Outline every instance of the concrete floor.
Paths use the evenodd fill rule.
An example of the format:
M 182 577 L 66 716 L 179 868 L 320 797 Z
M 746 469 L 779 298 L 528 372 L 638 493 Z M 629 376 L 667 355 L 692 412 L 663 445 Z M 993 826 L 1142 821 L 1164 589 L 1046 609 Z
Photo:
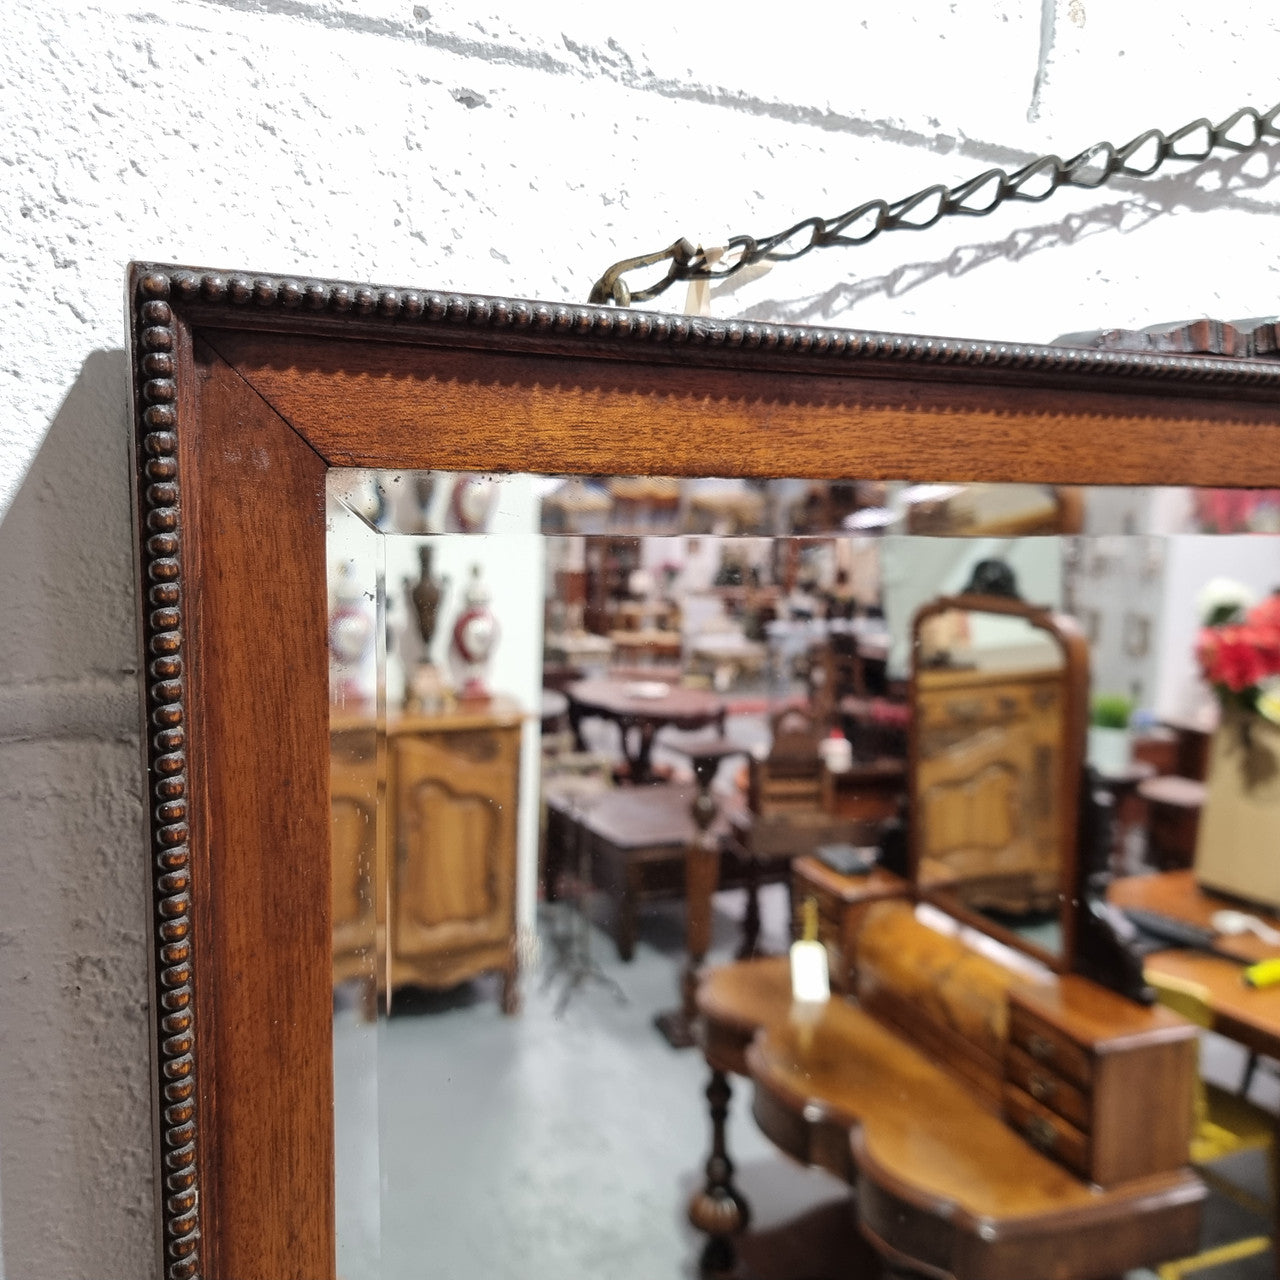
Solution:
M 700 1182 L 710 1134 L 703 1092 L 708 1073 L 698 1052 L 672 1050 L 651 1025 L 654 1013 L 675 1005 L 683 938 L 683 910 L 678 904 L 647 909 L 634 961 L 623 965 L 606 935 L 592 930 L 592 955 L 626 995 L 624 1003 L 605 985 L 589 982 L 576 990 L 560 1016 L 556 1011 L 564 980 L 542 971 L 528 980 L 521 1015 L 505 1019 L 498 1008 L 496 984 L 484 979 L 442 995 L 412 993 L 375 1025 L 362 1023 L 354 1000 L 335 1017 L 338 1098 L 340 1275 L 346 1280 L 474 1280 L 478 1277 L 637 1280 L 695 1275 L 699 1240 L 684 1219 L 687 1198 Z M 779 1154 L 753 1125 L 745 1087 L 733 1100 L 730 1147 L 755 1214 L 756 1253 L 767 1272 L 779 1228 L 798 1215 L 817 1212 L 823 1239 L 848 1237 L 848 1249 L 859 1249 L 848 1222 L 846 1187 L 819 1171 L 801 1169 Z M 740 894 L 727 893 L 718 902 L 714 959 L 729 959 L 736 944 Z M 766 944 L 784 945 L 785 896 L 772 887 L 765 899 Z M 553 930 L 558 906 L 544 910 L 544 932 Z

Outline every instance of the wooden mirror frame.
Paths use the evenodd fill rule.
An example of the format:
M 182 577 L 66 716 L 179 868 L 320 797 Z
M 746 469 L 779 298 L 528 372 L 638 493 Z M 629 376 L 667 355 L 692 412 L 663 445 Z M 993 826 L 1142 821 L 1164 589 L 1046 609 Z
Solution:
M 136 263 L 129 272 L 149 840 L 155 911 L 154 1036 L 162 1275 L 315 1280 L 335 1274 L 324 487 L 328 466 L 560 473 L 828 477 L 1137 485 L 1280 486 L 1280 364 L 929 339 L 538 303 Z
M 1078 841 L 1080 794 L 1083 781 L 1089 689 L 1088 646 L 1073 619 L 1017 599 L 974 593 L 935 598 L 918 609 L 912 621 L 912 659 L 909 684 L 909 703 L 913 710 L 908 736 L 909 871 L 919 897 L 976 929 L 1038 959 L 1058 972 L 1070 972 L 1074 968 L 1077 926 L 1079 858 Z M 922 727 L 917 713 L 919 667 L 915 659 L 923 623 L 952 609 L 1021 618 L 1053 639 L 1062 654 L 1062 681 L 1067 694 L 1063 707 L 1063 737 L 1057 782 L 1060 797 L 1058 826 L 1063 846 L 1058 881 L 1059 917 L 1062 945 L 1059 955 L 1033 944 L 979 912 L 956 901 L 946 891 L 932 890 L 920 883 L 922 824 L 916 783 Z

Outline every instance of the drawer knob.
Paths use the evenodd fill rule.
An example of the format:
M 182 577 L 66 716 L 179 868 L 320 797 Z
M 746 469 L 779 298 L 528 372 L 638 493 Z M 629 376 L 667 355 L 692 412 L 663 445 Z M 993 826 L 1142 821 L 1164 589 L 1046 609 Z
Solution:
M 1059 1084 L 1055 1079 L 1042 1075 L 1037 1072 L 1031 1072 L 1028 1081 L 1028 1089 L 1032 1097 L 1039 1101 L 1047 1101 L 1053 1097 L 1057 1090 Z
M 1050 1061 L 1054 1058 L 1055 1047 L 1052 1041 L 1036 1033 L 1032 1033 L 1027 1037 L 1026 1045 L 1029 1052 L 1036 1059 L 1042 1061 Z
M 1029 1140 L 1039 1149 L 1046 1152 L 1052 1151 L 1056 1143 L 1057 1132 L 1052 1124 L 1041 1116 L 1032 1116 L 1027 1119 L 1025 1126 L 1025 1133 Z

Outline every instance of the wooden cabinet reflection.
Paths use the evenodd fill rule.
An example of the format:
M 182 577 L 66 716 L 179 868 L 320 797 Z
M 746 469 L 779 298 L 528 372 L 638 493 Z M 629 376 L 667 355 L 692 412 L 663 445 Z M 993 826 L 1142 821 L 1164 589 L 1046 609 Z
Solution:
M 377 740 L 373 723 L 362 718 L 344 719 L 330 727 L 331 820 L 333 858 L 332 875 L 332 898 L 335 986 L 347 980 L 372 977 L 375 969 L 376 940 L 382 921 L 375 898 L 379 857 L 377 815 L 378 793 Z
M 957 891 L 969 907 L 1018 913 L 1056 909 L 1061 876 L 1060 798 L 1055 783 L 1061 772 L 1065 730 L 1062 691 L 1063 674 L 1060 668 L 1040 671 L 942 671 L 922 673 L 917 686 L 917 712 L 920 718 L 920 749 L 917 761 L 917 801 L 921 824 L 921 884 Z
M 387 725 L 384 849 L 378 849 L 378 768 L 375 725 L 368 718 L 335 715 L 331 728 L 331 800 L 333 843 L 334 981 L 375 976 L 379 993 L 409 985 L 433 989 L 450 987 L 486 971 L 502 975 L 502 1009 L 514 1013 L 518 1003 L 515 932 L 516 828 L 522 714 L 514 702 L 494 699 L 437 715 L 395 717 Z

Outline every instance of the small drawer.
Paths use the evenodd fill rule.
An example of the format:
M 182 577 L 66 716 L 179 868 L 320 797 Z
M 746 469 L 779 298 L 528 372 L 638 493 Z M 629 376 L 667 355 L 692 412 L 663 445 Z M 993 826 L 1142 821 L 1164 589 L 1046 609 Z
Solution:
M 1061 1030 L 1034 1016 L 1016 1002 L 1011 1002 L 1009 1035 L 1010 1043 L 1024 1051 L 1035 1063 L 1060 1075 L 1086 1090 L 1092 1086 L 1092 1062 L 1089 1054 Z
M 1091 1178 L 1089 1139 L 1086 1135 L 1058 1115 L 1041 1105 L 1017 1087 L 1006 1084 L 1003 1097 L 1005 1114 L 1009 1124 L 1039 1150 L 1086 1178 Z
M 1008 1080 L 1033 1099 L 1066 1119 L 1081 1130 L 1088 1131 L 1091 1127 L 1091 1112 L 1089 1095 L 1065 1078 L 1033 1059 L 1025 1051 L 1011 1045 L 1007 1051 L 1006 1074 Z

